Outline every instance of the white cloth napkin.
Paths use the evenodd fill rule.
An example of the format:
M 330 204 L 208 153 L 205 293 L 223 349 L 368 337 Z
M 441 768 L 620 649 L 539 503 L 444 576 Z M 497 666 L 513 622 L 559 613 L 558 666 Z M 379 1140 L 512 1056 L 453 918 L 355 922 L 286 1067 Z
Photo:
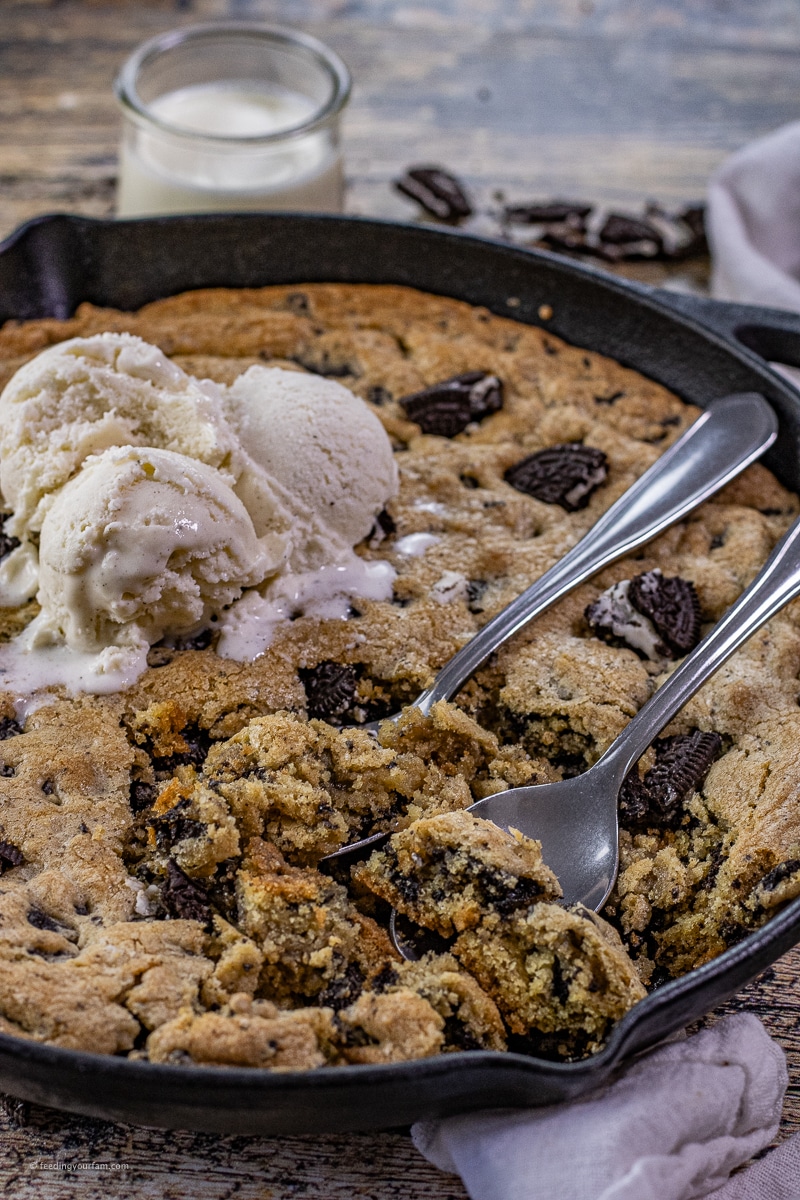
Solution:
M 719 299 L 765 305 L 800 312 L 800 122 L 794 122 L 742 148 L 723 163 L 712 178 L 708 190 L 707 229 L 712 256 L 712 293 Z
M 709 183 L 706 225 L 712 260 L 711 292 L 718 299 L 781 308 L 800 313 L 800 122 L 793 122 L 745 146 L 725 161 Z M 800 368 L 773 362 L 770 366 L 800 390 Z
M 687 1200 L 712 1194 L 715 1200 L 800 1200 L 800 1134 L 727 1183 L 730 1173 L 770 1143 L 778 1129 L 787 1076 L 784 1054 L 753 1014 L 735 1014 L 687 1039 L 665 1045 L 634 1061 L 609 1086 L 575 1102 L 525 1110 L 496 1110 L 419 1123 L 412 1128 L 413 1142 L 425 1157 L 442 1170 L 459 1174 L 472 1200 Z

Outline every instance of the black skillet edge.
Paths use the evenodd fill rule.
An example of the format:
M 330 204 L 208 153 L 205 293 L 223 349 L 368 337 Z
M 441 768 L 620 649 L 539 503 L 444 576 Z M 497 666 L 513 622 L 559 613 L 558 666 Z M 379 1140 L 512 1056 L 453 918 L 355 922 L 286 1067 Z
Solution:
M 40 218 L 20 228 L 0 246 L 0 320 L 70 315 L 80 301 L 131 309 L 163 296 L 196 287 L 245 286 L 322 281 L 395 283 L 456 297 L 554 333 L 635 367 L 700 406 L 730 391 L 760 390 L 779 413 L 782 434 L 766 462 L 789 488 L 800 491 L 800 395 L 766 366 L 760 354 L 800 365 L 800 318 L 774 310 L 728 305 L 633 285 L 571 260 L 452 232 L 351 217 L 246 214 L 165 218 L 120 222 L 61 215 Z M 800 898 L 765 926 L 713 961 L 651 993 L 617 1025 L 604 1051 L 578 1063 L 554 1063 L 518 1055 L 475 1052 L 378 1067 L 345 1067 L 293 1073 L 164 1066 L 56 1048 L 0 1034 L 0 1088 L 22 1098 L 102 1118 L 162 1126 L 244 1133 L 303 1133 L 384 1127 L 478 1107 L 527 1105 L 571 1098 L 605 1081 L 622 1060 L 681 1029 L 740 989 L 800 938 Z

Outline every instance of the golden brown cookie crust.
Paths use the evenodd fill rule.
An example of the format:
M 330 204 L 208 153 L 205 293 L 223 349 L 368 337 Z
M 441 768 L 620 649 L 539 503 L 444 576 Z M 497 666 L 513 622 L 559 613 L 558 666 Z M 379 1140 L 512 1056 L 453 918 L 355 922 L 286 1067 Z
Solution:
M 509 1028 L 517 1037 L 536 1032 L 535 1052 L 573 1057 L 601 1046 L 613 1023 L 643 992 L 628 954 L 645 980 L 682 972 L 720 952 L 797 893 L 800 850 L 797 678 L 800 673 L 800 602 L 787 607 L 688 704 L 665 734 L 717 731 L 723 750 L 697 793 L 685 797 L 677 822 L 623 828 L 620 881 L 605 913 L 622 935 L 628 952 L 589 918 L 542 901 L 502 921 L 490 911 L 459 937 L 458 959 L 442 955 L 414 969 L 398 964 L 385 934 L 386 908 L 360 882 L 323 876 L 315 867 L 324 852 L 374 828 L 405 830 L 504 788 L 558 778 L 593 763 L 657 687 L 659 667 L 591 635 L 583 610 L 608 585 L 655 568 L 694 582 L 707 626 L 737 598 L 799 509 L 798 502 L 759 464 L 632 559 L 620 561 L 581 587 L 495 655 L 451 704 L 383 728 L 378 742 L 345 727 L 395 710 L 430 682 L 435 671 L 481 626 L 574 544 L 608 506 L 687 428 L 698 411 L 633 370 L 528 326 L 454 300 L 391 286 L 309 284 L 242 290 L 208 289 L 159 300 L 132 314 L 82 305 L 68 321 L 8 322 L 0 331 L 0 383 L 47 344 L 108 330 L 129 331 L 157 345 L 187 371 L 227 384 L 256 362 L 333 375 L 370 403 L 394 443 L 402 483 L 388 522 L 358 549 L 365 558 L 386 558 L 398 570 L 393 602 L 364 602 L 347 622 L 302 617 L 280 629 L 267 653 L 250 665 L 219 659 L 212 649 L 153 648 L 148 672 L 123 695 L 59 699 L 31 714 L 19 733 L 12 696 L 0 696 L 0 868 L 0 1022 L 5 1030 L 56 1045 L 182 1062 L 306 1069 L 346 1061 L 383 1062 L 472 1046 L 500 1048 Z M 564 442 L 580 442 L 607 455 L 608 479 L 576 513 L 525 495 L 505 482 L 504 471 L 532 453 Z M 504 382 L 504 407 L 451 438 L 423 435 L 398 402 L 404 396 L 468 370 L 491 372 Z M 340 728 L 309 715 L 302 673 L 329 661 L 352 669 L 353 694 Z M 14 636 L 36 613 L 34 605 L 0 612 L 0 637 Z M 434 539 L 423 555 L 404 553 L 404 537 L 422 532 Z M 562 948 L 578 939 L 586 952 L 578 965 Z

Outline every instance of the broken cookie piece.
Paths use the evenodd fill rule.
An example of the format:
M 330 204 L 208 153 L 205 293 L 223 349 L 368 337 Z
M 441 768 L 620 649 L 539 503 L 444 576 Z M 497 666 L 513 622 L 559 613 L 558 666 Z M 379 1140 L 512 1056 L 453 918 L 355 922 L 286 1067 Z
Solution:
M 281 1004 L 300 1003 L 319 996 L 341 980 L 345 985 L 345 994 L 368 986 L 372 978 L 398 957 L 385 931 L 355 908 L 344 887 L 314 869 L 290 867 L 276 847 L 255 837 L 250 841 L 236 884 L 238 904 L 238 926 L 255 944 L 264 958 L 258 983 L 261 993 Z
M 453 947 L 454 954 L 497 1004 L 510 1030 L 517 1035 L 529 1036 L 532 1032 L 556 1036 L 561 1052 L 568 1058 L 601 1048 L 612 1025 L 647 994 L 617 932 L 600 917 L 579 905 L 568 910 L 556 904 L 541 903 L 513 912 L 503 919 L 497 912 L 484 918 L 480 925 L 461 934 Z
M 163 1024 L 148 1037 L 146 1045 L 147 1056 L 151 1062 L 190 1065 L 267 1068 L 274 1070 L 308 1070 L 323 1066 L 328 1059 L 325 1051 L 333 1037 L 332 1014 L 329 1009 L 306 1008 L 284 1012 L 268 1001 L 253 1001 L 249 995 L 237 994 L 232 997 L 229 1005 L 217 1012 L 197 1012 L 185 1006 L 177 1016 Z
M 406 830 L 394 835 L 386 846 L 353 870 L 354 880 L 375 893 L 413 921 L 446 937 L 476 926 L 488 912 L 503 916 L 538 899 L 553 899 L 562 893 L 554 875 L 542 861 L 540 844 L 515 831 L 506 832 L 493 823 L 464 811 L 418 820 Z

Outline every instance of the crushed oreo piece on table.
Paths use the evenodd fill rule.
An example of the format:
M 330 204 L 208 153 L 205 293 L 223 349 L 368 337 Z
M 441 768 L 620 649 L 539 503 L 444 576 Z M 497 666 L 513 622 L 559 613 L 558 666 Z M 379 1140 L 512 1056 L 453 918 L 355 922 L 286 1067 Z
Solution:
M 410 420 L 418 424 L 423 433 L 451 438 L 462 432 L 467 426 L 501 409 L 503 402 L 503 384 L 497 376 L 483 371 L 473 371 L 449 378 L 420 391 L 401 398 L 398 402 Z
M 425 211 L 439 220 L 451 222 L 460 220 L 471 215 L 473 211 L 472 206 L 460 181 L 449 172 L 438 166 L 419 166 L 409 168 L 402 177 L 394 181 L 397 190 L 419 203 Z
M 602 207 L 583 203 L 555 200 L 505 206 L 499 218 L 500 228 L 508 233 L 508 226 L 537 226 L 534 244 L 569 253 L 594 256 L 611 263 L 642 260 L 677 261 L 708 253 L 703 205 L 689 205 L 676 212 L 670 212 L 658 203 L 648 202 L 642 215 L 606 211 Z
M 651 571 L 620 582 L 607 589 L 585 610 L 585 618 L 595 635 L 614 644 L 621 642 L 653 662 L 680 657 L 695 647 L 700 637 L 700 606 L 693 584 L 679 577 L 665 578 L 657 567 Z
M 4 840 L 0 840 L 0 875 L 11 868 L 19 866 L 24 862 L 24 857 L 20 849 L 12 843 Z
M 642 779 L 634 767 L 623 783 L 619 796 L 620 819 L 624 825 L 636 827 L 647 826 L 663 827 L 674 823 L 680 815 L 682 802 L 700 787 L 721 750 L 722 742 L 719 734 L 695 730 L 689 734 L 663 738 L 654 742 L 655 762 Z
M 596 488 L 604 482 L 607 476 L 606 455 L 600 449 L 578 443 L 566 443 L 533 453 L 506 470 L 504 478 L 515 489 L 548 504 L 558 504 L 569 513 L 585 507 Z
M 325 720 L 342 715 L 352 706 L 355 696 L 357 674 L 354 666 L 325 659 L 313 668 L 301 668 L 298 673 L 306 692 L 307 709 L 309 718 L 317 718 Z
M 211 910 L 205 889 L 195 881 L 189 878 L 171 858 L 167 860 L 167 875 L 161 890 L 161 899 L 165 909 L 173 918 L 199 921 L 207 927 L 211 922 Z

